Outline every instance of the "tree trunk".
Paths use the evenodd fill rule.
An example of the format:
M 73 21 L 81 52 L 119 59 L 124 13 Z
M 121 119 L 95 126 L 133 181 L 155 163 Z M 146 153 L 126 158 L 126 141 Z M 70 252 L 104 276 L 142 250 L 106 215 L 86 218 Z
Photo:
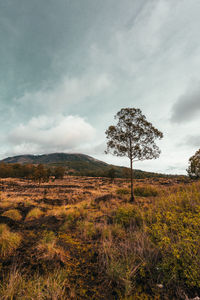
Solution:
M 133 166 L 132 159 L 130 159 L 130 164 L 131 174 L 130 178 L 131 176 L 131 195 L 130 202 L 134 202 L 135 200 L 133 190 Z

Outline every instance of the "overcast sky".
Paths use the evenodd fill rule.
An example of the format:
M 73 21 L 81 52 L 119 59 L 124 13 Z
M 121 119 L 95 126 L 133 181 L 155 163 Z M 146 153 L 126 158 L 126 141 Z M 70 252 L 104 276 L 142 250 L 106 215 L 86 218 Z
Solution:
M 128 159 L 104 155 L 106 141 L 105 131 L 109 125 L 114 124 L 114 115 L 123 107 L 131 107 L 140 108 L 150 122 L 165 135 L 159 145 L 162 151 L 160 159 L 135 163 L 135 168 L 139 169 L 169 173 L 185 173 L 189 159 L 200 147 L 200 4 L 198 0 L 57 0 L 1 0 L 0 5 L 0 108 L 1 127 L 0 134 L 0 158 L 20 154 L 39 154 L 55 152 L 81 152 L 113 164 L 129 166 Z

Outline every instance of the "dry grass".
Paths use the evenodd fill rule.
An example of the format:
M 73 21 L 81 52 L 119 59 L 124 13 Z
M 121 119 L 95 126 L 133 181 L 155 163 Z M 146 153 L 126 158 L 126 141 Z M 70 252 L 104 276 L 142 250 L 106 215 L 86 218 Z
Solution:
M 8 226 L 4 224 L 0 224 L 0 257 L 3 258 L 10 256 L 19 246 L 21 242 L 22 238 L 20 234 L 18 233 L 11 232 Z
M 5 216 L 17 221 L 19 221 L 23 218 L 22 217 L 20 213 L 17 209 L 11 209 L 6 211 L 1 215 L 4 216 Z
M 32 208 L 34 209 L 30 210 L 26 217 L 26 221 L 27 221 L 39 218 L 45 214 L 38 208 Z
M 45 299 L 58 300 L 58 299 L 62 300 L 66 299 L 66 292 L 65 294 L 66 289 L 69 285 L 65 270 L 57 270 L 54 272 L 47 275 L 42 276 L 37 274 L 33 277 L 31 279 L 28 273 L 24 272 L 20 272 L 15 266 L 8 275 L 4 277 L 3 281 L 0 286 L 0 298 L 3 300 L 9 300 L 13 299 L 20 300 L 28 300 L 26 299 L 35 300 L 40 300 Z M 73 287 L 68 295 L 74 294 Z
M 190 185 L 178 184 L 172 180 L 164 179 L 159 179 L 138 180 L 134 182 L 136 201 L 133 205 L 129 203 L 130 182 L 116 179 L 112 184 L 107 179 L 79 177 L 69 177 L 52 183 L 44 183 L 39 186 L 32 182 L 10 180 L 3 180 L 4 190 L 1 194 L 0 208 L 3 215 L 17 220 L 16 216 L 20 209 L 26 220 L 18 219 L 19 226 L 18 231 L 25 236 L 22 246 L 17 251 L 19 261 L 32 269 L 31 275 L 27 276 L 28 269 L 20 271 L 16 269 L 7 274 L 10 266 L 3 266 L 0 276 L 6 272 L 0 288 L 0 299 L 131 299 L 181 299 L 177 292 L 178 288 L 184 290 L 186 284 L 188 290 L 193 284 L 193 289 L 200 286 L 198 267 L 199 250 L 192 246 L 198 243 L 200 234 L 198 224 L 200 209 L 200 184 Z M 1 256 L 3 264 L 8 255 L 14 254 L 15 249 L 19 247 L 21 239 L 21 234 L 11 232 L 7 226 L 3 225 L 0 229 L 0 248 L 2 252 Z M 67 204 L 61 206 L 55 205 L 57 200 Z M 186 266 L 186 271 L 182 272 L 180 261 Z M 164 288 L 158 291 L 157 284 L 163 284 Z M 176 284 L 172 285 L 168 273 Z M 190 230 L 185 231 L 185 223 Z M 41 277 L 35 270 L 41 271 Z M 179 252 L 183 253 L 178 259 Z M 50 199 L 49 203 L 43 200 Z M 48 218 L 39 218 L 46 215 Z M 18 239 L 18 243 L 13 242 Z
M 37 255 L 38 259 L 46 260 L 49 261 L 58 260 L 64 263 L 67 261 L 68 253 L 62 249 L 63 248 L 57 245 L 58 240 L 54 233 L 52 231 L 48 232 L 47 231 L 43 233 L 43 237 L 42 238 L 38 243 L 36 247 Z

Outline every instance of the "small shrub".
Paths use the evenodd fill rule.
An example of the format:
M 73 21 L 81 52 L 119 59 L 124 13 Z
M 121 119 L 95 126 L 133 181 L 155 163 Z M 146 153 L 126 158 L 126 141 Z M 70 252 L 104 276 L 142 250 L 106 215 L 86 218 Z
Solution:
M 12 254 L 19 246 L 21 242 L 21 236 L 17 233 L 11 232 L 8 226 L 4 224 L 0 224 L 0 257 L 3 258 L 4 258 Z
M 30 210 L 26 217 L 26 220 L 29 220 L 36 219 L 42 216 L 43 214 L 43 212 L 38 208 L 32 208 L 34 209 Z
M 158 196 L 158 191 L 154 188 L 150 186 L 143 186 L 141 187 L 136 187 L 134 190 L 134 192 L 135 196 L 146 197 L 154 197 Z
M 121 238 L 123 238 L 126 234 L 125 230 L 122 224 L 107 224 L 109 225 L 104 225 L 101 229 L 101 235 L 103 239 Z
M 84 221 L 79 221 L 77 225 L 79 225 L 76 227 L 78 227 L 77 229 L 85 239 L 91 239 L 95 238 L 97 234 L 97 230 L 94 224 L 94 223 L 88 221 L 82 220 Z
M 114 218 L 114 222 L 121 224 L 125 227 L 127 227 L 133 225 L 139 227 L 143 226 L 142 225 L 142 218 L 139 212 L 140 211 L 135 210 L 135 208 L 126 206 L 128 207 L 122 207 L 118 208 L 115 214 Z
M 10 210 L 9 210 L 3 213 L 2 216 L 5 216 L 17 221 L 19 221 L 23 218 L 22 217 L 20 213 L 17 209 L 12 209 Z
M 95 203 L 99 203 L 99 202 L 103 201 L 103 202 L 111 200 L 113 197 L 113 195 L 111 194 L 106 194 L 101 196 L 100 196 L 96 198 L 95 199 Z
M 55 260 L 61 261 L 64 263 L 66 259 L 66 254 L 63 249 L 59 246 L 57 244 L 58 240 L 54 233 L 51 231 L 45 231 L 43 234 L 43 238 L 41 239 L 36 247 L 37 253 L 39 259 L 48 260 L 46 261 L 52 260 L 57 261 Z
M 116 193 L 118 194 L 116 195 L 123 196 L 121 195 L 126 195 L 130 194 L 130 190 L 126 188 L 119 188 L 121 189 L 117 189 Z
M 63 225 L 62 225 L 60 229 L 64 231 L 67 230 L 71 230 L 75 228 L 76 228 L 77 222 L 81 219 L 81 215 L 79 211 L 77 210 L 75 211 L 74 211 L 65 215 L 65 221 Z
M 107 274 L 107 275 L 117 288 L 117 292 L 121 294 L 120 299 L 130 299 L 125 297 L 130 295 L 134 295 L 136 288 L 136 282 L 142 282 L 142 279 L 146 276 L 145 280 L 152 277 L 153 272 L 155 272 L 154 265 L 153 263 L 157 256 L 157 249 L 154 247 L 147 234 L 141 231 L 130 231 L 122 238 L 117 239 L 113 240 L 107 239 L 102 240 L 102 244 L 99 250 L 100 262 Z

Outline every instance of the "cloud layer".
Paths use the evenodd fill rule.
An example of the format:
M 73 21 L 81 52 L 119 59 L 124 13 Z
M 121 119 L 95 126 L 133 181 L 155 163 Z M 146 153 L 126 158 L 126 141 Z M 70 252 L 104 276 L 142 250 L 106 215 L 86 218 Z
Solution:
M 93 127 L 83 119 L 77 116 L 61 116 L 55 118 L 51 118 L 44 116 L 40 116 L 36 118 L 32 118 L 27 124 L 21 124 L 16 128 L 11 131 L 8 136 L 8 141 L 13 147 L 13 151 L 15 154 L 26 153 L 43 153 L 60 152 L 65 151 L 70 152 L 75 151 L 81 147 L 84 147 L 88 143 L 92 141 L 95 135 L 95 131 Z
M 71 1 L 63 0 L 37 0 L 33 1 L 21 0 L 0 1 L 0 63 L 1 67 L 0 82 L 1 159 L 8 154 L 33 152 L 38 153 L 42 152 L 79 150 L 90 154 L 102 152 L 105 144 L 105 129 L 112 124 L 114 115 L 123 107 L 139 107 L 153 125 L 165 134 L 161 147 L 162 153 L 160 159 L 137 164 L 138 168 L 151 170 L 181 172 L 185 170 L 188 159 L 198 146 L 197 139 L 188 140 L 189 135 L 198 136 L 199 121 L 200 67 L 200 41 L 199 37 L 200 19 L 200 0 L 194 0 L 133 0 L 116 1 L 82 0 Z M 110 157 L 96 156 L 111 162 L 128 165 L 128 161 Z M 91 134 L 95 127 L 97 134 Z M 70 127 L 72 134 L 67 133 Z
M 192 120 L 194 121 L 198 116 L 198 120 L 200 116 L 200 87 L 199 85 L 196 89 L 192 88 L 189 90 L 176 101 L 172 109 L 172 112 L 171 121 L 175 123 L 185 123 Z

